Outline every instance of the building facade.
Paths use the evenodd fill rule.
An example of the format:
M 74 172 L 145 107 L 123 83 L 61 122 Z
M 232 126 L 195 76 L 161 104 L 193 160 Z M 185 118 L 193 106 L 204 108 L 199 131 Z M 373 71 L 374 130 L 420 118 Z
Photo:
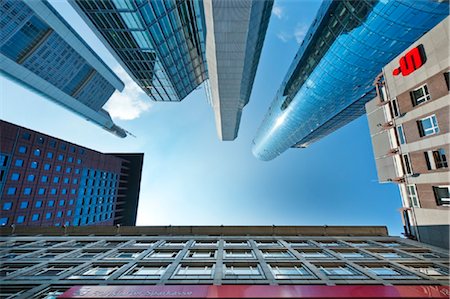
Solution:
M 450 113 L 449 76 L 449 19 L 448 17 L 428 33 L 419 39 L 383 68 L 383 72 L 377 80 L 378 96 L 366 105 L 376 164 L 380 182 L 393 182 L 399 185 L 403 208 L 401 212 L 407 235 L 422 241 L 449 249 L 450 201 L 450 174 L 448 166 L 448 155 L 450 148 L 449 117 Z
M 273 159 L 291 147 L 305 147 L 348 123 L 364 113 L 364 104 L 375 96 L 373 81 L 383 66 L 399 54 L 413 42 L 449 15 L 449 8 L 447 3 L 432 0 L 407 2 L 403 1 L 351 1 L 324 1 L 303 42 L 254 139 L 253 152 L 257 158 L 265 161 Z
M 143 154 L 105 154 L 0 120 L 0 226 L 20 225 L 35 226 L 52 226 L 111 225 L 116 224 L 135 225 L 143 159 Z
M 205 0 L 204 3 L 207 34 L 206 39 L 206 57 L 208 68 L 210 95 L 210 103 L 214 110 L 217 132 L 220 140 L 232 141 L 237 137 L 243 108 L 248 103 L 250 96 L 271 13 L 273 1 L 255 1 Z
M 121 81 L 69 25 L 52 7 L 47 1 L 22 1 L 6 0 L 1 2 L 0 9 L 0 27 L 2 34 L 0 45 L 0 55 L 1 73 L 11 79 L 61 105 L 120 137 L 126 137 L 127 133 L 121 128 L 114 124 L 109 114 L 102 107 L 116 90 L 123 90 L 124 85 Z
M 180 101 L 201 84 L 207 78 L 207 72 L 205 60 L 205 33 L 202 2 L 190 0 L 180 1 L 99 1 L 71 0 L 70 3 L 110 51 L 117 60 L 144 92 L 156 101 Z
M 370 290 L 375 298 L 447 298 L 449 289 L 449 276 L 448 252 L 411 240 L 388 236 L 386 227 L 207 227 L 91 227 L 44 228 L 32 227 L 1 227 L 0 254 L 2 259 L 0 288 L 3 298 L 94 298 L 117 297 L 149 298 L 153 296 L 177 298 L 197 298 L 264 297 L 271 293 L 273 298 L 282 297 L 329 298 L 338 293 L 360 298 Z M 208 295 L 210 289 L 216 291 Z

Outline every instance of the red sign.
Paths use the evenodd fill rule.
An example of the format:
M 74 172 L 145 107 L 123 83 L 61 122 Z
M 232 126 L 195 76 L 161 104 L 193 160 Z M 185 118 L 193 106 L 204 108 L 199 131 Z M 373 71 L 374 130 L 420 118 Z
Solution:
M 425 63 L 426 59 L 424 50 L 423 45 L 420 45 L 407 52 L 404 56 L 400 58 L 399 63 L 399 67 L 393 70 L 393 75 L 396 76 L 401 73 L 403 76 L 407 76 L 413 72 L 421 67 Z
M 335 286 L 313 285 L 278 285 L 274 286 L 268 285 L 163 285 L 159 286 L 153 285 L 111 285 L 107 286 L 77 286 L 73 287 L 57 298 L 307 298 L 311 299 L 326 298 L 422 298 L 443 298 L 448 299 L 450 295 L 450 286 L 405 285 L 393 286 L 369 285 L 347 285 Z

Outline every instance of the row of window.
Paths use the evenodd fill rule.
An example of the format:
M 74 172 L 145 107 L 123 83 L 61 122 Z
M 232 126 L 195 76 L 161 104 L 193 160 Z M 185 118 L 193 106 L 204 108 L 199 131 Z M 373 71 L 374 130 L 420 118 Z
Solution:
M 445 279 L 449 273 L 448 268 L 431 264 L 423 264 L 407 265 L 408 270 L 390 264 L 361 264 L 357 267 L 348 265 L 343 263 L 335 264 L 314 264 L 317 270 L 330 279 L 370 279 L 365 272 L 369 273 L 381 279 L 424 279 L 409 270 L 415 271 L 434 278 Z M 301 264 L 267 264 L 275 279 L 318 279 L 313 270 Z M 259 264 L 234 264 L 224 263 L 222 279 L 265 279 L 266 275 Z M 204 264 L 198 265 L 181 263 L 169 278 L 174 279 L 213 279 L 215 274 L 215 264 Z M 161 279 L 170 266 L 166 264 L 137 264 L 118 278 L 121 279 Z M 95 264 L 69 275 L 66 279 L 107 279 L 124 265 L 114 264 Z M 76 265 L 66 264 L 50 264 L 42 268 L 22 274 L 21 277 L 31 276 L 35 277 L 54 277 L 67 275 Z M 7 278 L 30 265 L 22 264 L 4 264 L 0 270 L 0 276 Z
M 20 179 L 20 173 L 14 172 L 13 172 L 10 177 L 11 181 L 19 181 Z M 28 174 L 26 178 L 26 181 L 29 182 L 35 182 L 36 180 L 36 174 Z M 56 176 L 54 176 L 52 182 L 55 183 L 59 183 L 61 178 L 62 177 Z M 70 182 L 70 178 L 66 177 L 65 177 L 61 179 L 64 184 L 69 184 Z M 47 176 L 41 176 L 41 182 L 49 182 L 49 177 Z M 73 178 L 72 180 L 72 184 L 78 184 L 78 178 Z
M 22 159 L 16 159 L 14 165 L 14 166 L 19 167 L 23 167 L 24 165 L 24 160 Z M 28 166 L 32 169 L 38 169 L 40 164 L 39 162 L 35 161 L 31 161 L 30 166 Z M 43 169 L 48 171 L 51 170 L 52 165 L 49 163 L 44 163 L 43 168 Z M 58 172 L 62 172 L 62 170 L 63 170 L 61 165 L 57 165 L 55 168 L 55 171 Z M 65 173 L 72 173 L 72 167 L 66 167 L 65 169 Z M 78 168 L 74 170 L 75 175 L 80 173 L 80 171 Z
M 68 146 L 66 143 L 60 142 L 59 147 L 60 150 L 64 151 L 68 149 L 69 149 L 69 152 L 74 153 L 76 153 L 76 149 L 75 146 Z M 57 148 L 57 141 L 55 140 L 50 140 L 47 142 L 47 146 L 51 148 Z M 22 140 L 30 140 L 31 138 L 31 133 L 25 132 L 24 131 L 21 135 Z M 45 138 L 40 136 L 35 139 L 35 143 L 43 145 L 45 142 Z M 78 154 L 83 155 L 86 151 L 82 148 L 78 148 Z
M 28 147 L 24 145 L 22 145 L 18 147 L 17 151 L 21 154 L 26 154 L 28 150 Z M 39 157 L 42 155 L 42 151 L 38 148 L 37 148 L 33 150 L 33 155 L 37 157 Z M 58 154 L 57 159 L 59 161 L 64 161 L 65 155 L 63 154 Z M 51 159 L 54 157 L 54 153 L 52 152 L 47 152 L 46 157 L 47 158 Z M 72 163 L 74 163 L 75 159 L 72 155 L 67 158 L 67 162 Z M 76 161 L 77 164 L 81 164 L 83 159 L 77 158 Z
M 61 195 L 69 194 L 70 190 L 70 194 L 74 195 L 77 194 L 77 189 L 73 188 L 72 189 L 62 188 L 63 189 L 55 188 L 48 188 L 50 192 L 47 192 L 47 188 L 38 188 L 37 193 L 37 195 L 44 195 L 48 194 L 52 195 L 63 194 Z M 8 187 L 6 193 L 6 195 L 8 195 L 12 196 L 17 194 L 17 187 Z M 25 187 L 24 189 L 23 187 L 23 191 L 22 195 L 31 195 L 33 191 L 33 188 L 29 187 Z

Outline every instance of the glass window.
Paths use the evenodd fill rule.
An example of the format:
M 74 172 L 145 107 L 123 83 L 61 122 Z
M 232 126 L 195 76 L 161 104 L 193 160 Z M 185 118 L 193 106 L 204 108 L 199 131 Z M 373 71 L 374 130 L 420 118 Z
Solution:
M 404 134 L 403 127 L 404 126 L 400 125 L 396 127 L 397 131 L 397 135 L 399 144 L 404 144 L 406 143 L 406 139 Z
M 8 224 L 9 218 L 7 217 L 1 217 L 0 220 L 0 226 L 4 226 Z
M 361 252 L 339 252 L 340 255 L 345 258 L 350 259 L 357 259 L 368 258 L 372 258 L 372 257 L 365 254 Z
M 439 128 L 437 120 L 435 115 L 431 115 L 418 121 L 419 132 L 421 137 L 428 136 L 439 133 Z
M 56 175 L 53 179 L 53 183 L 58 183 L 59 181 L 59 177 L 57 176 Z
M 212 278 L 213 274 L 213 266 L 211 265 L 200 266 L 186 265 L 181 265 L 177 270 L 172 278 L 177 279 L 208 279 Z
M 49 200 L 47 204 L 48 206 L 49 207 L 53 207 L 54 205 L 54 200 Z
M 22 139 L 26 140 L 30 140 L 31 135 L 32 134 L 28 133 L 24 132 L 26 133 L 22 133 Z
M 167 268 L 167 266 L 150 266 L 144 265 L 146 266 L 138 266 L 132 269 L 133 270 L 127 274 L 129 275 L 138 276 L 145 276 L 145 279 L 151 279 L 151 278 L 155 279 L 159 278 L 163 275 Z
M 12 202 L 7 202 L 3 203 L 3 210 L 10 210 L 12 207 Z
M 288 258 L 293 258 L 293 256 L 287 251 L 263 251 L 262 253 L 264 258 L 273 258 L 277 259 Z
M 346 277 L 351 276 L 357 276 L 361 274 L 354 269 L 350 267 L 345 265 L 340 265 L 342 266 L 319 266 L 320 271 L 327 275 L 328 276 L 335 276 L 337 277 L 342 276 Z
M 45 188 L 39 188 L 38 191 L 39 196 L 40 195 L 44 195 L 45 193 Z
M 32 191 L 32 188 L 26 187 L 28 188 L 24 188 L 24 190 L 23 194 L 26 195 L 30 195 Z
M 154 251 L 147 257 L 152 258 L 175 258 L 178 254 L 180 252 L 176 251 Z
M 16 191 L 16 188 L 14 187 L 9 187 L 7 190 L 7 195 L 15 195 Z
M 34 161 L 32 161 L 30 165 L 31 168 L 34 169 L 38 168 L 38 162 Z
M 28 174 L 27 181 L 33 182 L 35 179 L 35 175 L 34 174 L 30 174 L 29 176 Z
M 19 146 L 18 151 L 20 153 L 26 153 L 27 149 L 27 147 L 25 146 Z
M 65 202 L 65 200 L 60 200 L 59 202 L 59 206 L 64 206 Z
M 432 266 L 427 266 L 419 267 L 413 266 L 412 269 L 413 269 L 429 276 L 443 276 L 445 277 L 449 275 L 449 270 L 442 267 Z
M 47 220 L 52 218 L 52 213 L 51 212 L 47 212 L 45 216 L 45 220 L 46 218 Z
M 16 159 L 15 164 L 16 167 L 22 167 L 24 162 L 24 161 L 20 159 Z
M 231 265 L 225 264 L 224 270 L 225 278 L 232 279 L 252 279 L 263 278 L 263 277 L 262 273 L 257 265 Z
M 40 149 L 35 149 L 33 152 L 34 155 L 36 156 L 40 156 L 41 152 Z
M 252 251 L 248 250 L 225 250 L 224 258 L 254 258 L 254 255 Z
M 413 105 L 414 106 L 418 105 L 430 100 L 431 97 L 430 96 L 427 85 L 426 84 L 410 92 L 410 94 Z
M 61 266 L 55 265 L 53 266 L 48 266 L 34 274 L 32 275 L 41 276 L 57 276 L 61 275 L 65 272 L 72 268 L 71 266 Z
M 306 276 L 313 277 L 313 275 L 307 270 L 303 266 L 291 265 L 282 266 L 280 265 L 269 265 L 270 268 L 276 279 L 291 279 L 302 278 Z
M 308 259 L 319 259 L 328 258 L 332 258 L 332 256 L 331 256 L 325 252 L 321 251 L 299 251 L 300 254 L 304 257 Z
M 66 184 L 70 183 L 69 182 L 69 177 L 68 179 L 67 177 L 63 179 L 63 182 Z
M 19 224 L 24 223 L 25 219 L 25 216 L 21 215 L 20 215 L 18 216 L 17 217 L 17 221 L 15 221 Z
M 50 194 L 55 195 L 57 194 L 57 189 L 56 188 L 52 188 L 50 192 Z
M 45 164 L 44 165 L 44 170 L 50 170 L 51 166 L 51 165 L 47 163 Z
M 406 174 L 413 174 L 412 166 L 410 161 L 409 154 L 407 154 L 409 153 L 401 155 L 403 156 L 403 169 Z
M 64 159 L 64 155 L 63 154 L 59 154 L 58 156 L 58 160 L 61 161 L 65 160 Z
M 137 257 L 142 253 L 140 252 L 118 252 L 111 256 L 106 258 L 115 259 L 133 259 Z
M 203 258 L 214 258 L 216 253 L 215 250 L 208 251 L 206 250 L 198 250 L 194 251 L 189 251 L 187 255 L 188 258 L 198 258 L 202 259 Z
M 47 158 L 51 158 L 49 159 L 53 158 L 53 153 L 52 152 L 48 152 L 47 154 Z
M 40 200 L 36 201 L 35 206 L 37 208 L 43 207 L 42 206 L 42 202 L 43 201 Z
M 61 170 L 61 166 L 59 165 L 57 166 L 56 166 L 55 170 L 58 172 L 62 171 Z
M 24 201 L 20 203 L 20 208 L 23 209 L 28 207 L 28 201 Z
M 439 206 L 446 205 L 450 205 L 450 186 L 433 186 L 434 196 L 435 194 L 436 204 Z
M 16 181 L 19 180 L 20 176 L 20 174 L 18 173 L 12 173 L 11 178 L 12 181 Z
M 32 217 L 32 219 L 30 220 L 34 221 L 38 221 L 40 216 L 39 214 L 33 214 Z
M 67 167 L 66 169 L 66 173 L 70 173 L 71 171 L 71 167 Z
M 448 168 L 448 163 L 445 150 L 446 149 L 441 148 L 434 150 L 425 152 L 425 158 L 428 170 L 439 169 L 444 168 Z
M 413 184 L 406 186 L 407 193 L 409 200 L 410 206 L 413 207 L 420 207 L 419 200 L 417 195 L 416 186 Z
M 96 267 L 89 269 L 81 274 L 84 276 L 107 276 L 113 273 L 114 271 L 118 269 L 118 267 L 116 266 L 106 267 L 108 266 L 96 266 Z

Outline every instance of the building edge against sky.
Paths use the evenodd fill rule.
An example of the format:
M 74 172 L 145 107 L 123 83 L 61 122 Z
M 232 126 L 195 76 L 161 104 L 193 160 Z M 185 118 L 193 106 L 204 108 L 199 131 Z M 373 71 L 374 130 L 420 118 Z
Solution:
M 386 227 L 380 226 L 153 226 L 114 226 L 64 227 L 0 227 L 0 255 L 3 259 L 2 271 L 8 274 L 0 282 L 0 292 L 18 298 L 43 297 L 51 295 L 60 298 L 95 298 L 116 297 L 151 298 L 157 293 L 165 298 L 229 298 L 232 293 L 237 298 L 267 298 L 268 293 L 273 298 L 283 297 L 298 298 L 331 298 L 338 293 L 350 297 L 366 298 L 368 291 L 375 298 L 448 298 L 448 254 L 445 250 L 411 240 L 389 236 Z
M 7 122 L 0 120 L 0 190 L 1 206 L 0 226 L 20 225 L 37 226 L 58 226 L 111 225 L 115 224 L 128 225 L 135 225 L 136 221 L 143 161 L 143 153 L 111 153 L 105 154 Z
M 373 81 L 383 66 L 448 15 L 449 11 L 448 3 L 429 1 L 410 2 L 394 1 L 379 1 L 375 2 L 357 1 L 323 1 L 315 20 L 309 29 L 302 44 L 253 141 L 253 153 L 259 159 L 267 161 L 272 159 L 291 147 L 303 147 L 335 130 L 364 113 L 364 104 L 374 97 Z M 343 116 L 338 114 L 344 110 Z M 330 96 L 323 97 L 324 93 Z M 405 27 L 411 29 L 406 31 Z
M 382 76 L 377 82 L 379 96 L 366 104 L 367 114 L 379 180 L 384 183 L 389 182 L 398 184 L 402 200 L 403 209 L 400 210 L 405 229 L 405 234 L 422 242 L 449 249 L 450 207 L 450 177 L 448 155 L 450 148 L 449 118 L 450 114 L 449 75 L 450 68 L 449 55 L 449 16 L 447 18 L 414 43 L 383 68 Z M 402 61 L 414 59 L 414 66 L 398 74 L 399 64 L 402 71 Z
M 217 133 L 221 141 L 232 141 L 237 137 L 243 108 L 249 101 L 271 13 L 273 1 L 249 1 L 205 0 L 203 5 L 205 10 L 206 30 L 206 57 L 208 68 L 209 85 L 204 88 L 210 88 L 210 103 L 214 111 Z
M 0 59 L 2 74 L 24 86 L 38 93 L 122 138 L 127 136 L 126 131 L 114 124 L 109 114 L 102 107 L 117 88 L 120 92 L 124 88 L 124 84 L 58 13 L 47 1 L 2 1 L 1 7 L 2 19 L 2 35 Z

